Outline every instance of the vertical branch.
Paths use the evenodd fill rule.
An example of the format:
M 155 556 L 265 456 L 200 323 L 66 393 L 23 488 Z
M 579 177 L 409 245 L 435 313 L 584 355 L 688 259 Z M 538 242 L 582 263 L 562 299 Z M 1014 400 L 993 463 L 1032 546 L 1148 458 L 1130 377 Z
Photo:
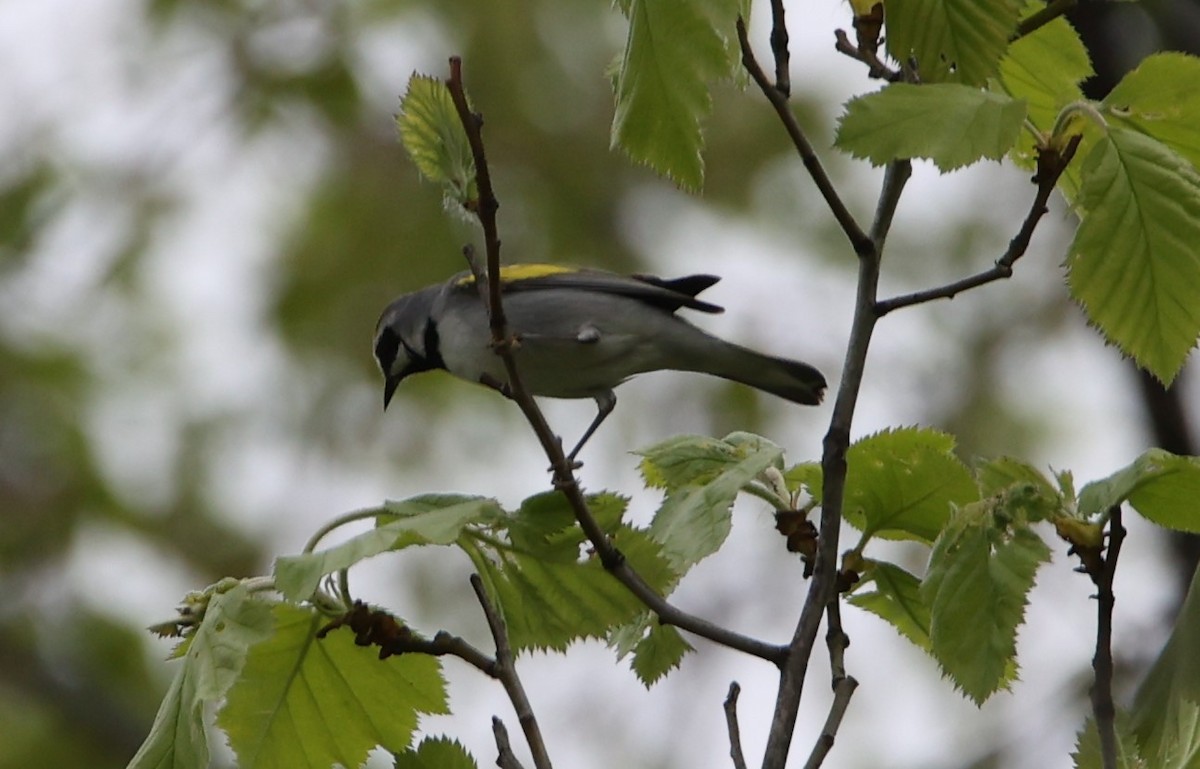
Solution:
M 724 708 L 730 745 L 730 756 L 735 769 L 747 769 L 746 763 L 740 739 L 740 730 L 737 713 L 737 703 L 740 693 L 740 685 L 735 681 L 730 684 L 727 696 L 724 702 Z
M 532 754 L 536 769 L 551 769 L 552 765 L 530 703 L 515 668 L 515 662 L 504 621 L 489 598 L 479 576 L 473 573 L 470 582 L 484 613 L 496 646 L 495 667 L 495 676 L 502 684 L 512 703 Z M 503 732 L 504 744 L 500 746 L 502 757 L 507 743 L 507 734 L 499 720 L 494 718 L 493 726 Z M 499 744 L 500 732 L 496 732 Z
M 872 230 L 871 247 L 859 253 L 859 271 L 854 315 L 842 374 L 829 430 L 824 439 L 822 460 L 823 484 L 822 509 L 814 574 L 789 650 L 789 655 L 783 668 L 763 764 L 764 769 L 784 769 L 794 729 L 808 665 L 823 614 L 835 598 L 836 566 L 847 467 L 846 460 L 852 421 L 862 381 L 869 344 L 877 318 L 875 307 L 883 241 L 912 168 L 905 160 L 887 166 Z
M 842 628 L 839 603 L 836 599 L 830 602 L 827 612 L 827 629 L 826 640 L 830 658 L 833 696 L 828 715 L 822 731 L 815 744 L 805 765 L 805 769 L 818 769 L 834 746 L 837 732 L 843 719 L 851 698 L 858 685 L 857 680 L 845 673 L 844 653 L 850 641 Z
M 786 26 L 784 0 L 771 0 L 772 20 L 772 29 L 770 35 L 770 42 L 775 64 L 775 81 L 774 88 L 785 97 L 790 96 L 790 72 L 789 34 Z
M 1112 634 L 1112 618 L 1115 602 L 1113 583 L 1118 559 L 1125 532 L 1122 522 L 1122 510 L 1119 504 L 1110 509 L 1108 546 L 1100 573 L 1092 575 L 1098 589 L 1098 614 L 1096 648 L 1093 660 L 1095 678 L 1091 694 L 1093 713 L 1097 726 L 1104 769 L 1118 769 L 1118 753 L 1115 730 L 1115 707 L 1112 694 L 1113 663 L 1111 646 Z

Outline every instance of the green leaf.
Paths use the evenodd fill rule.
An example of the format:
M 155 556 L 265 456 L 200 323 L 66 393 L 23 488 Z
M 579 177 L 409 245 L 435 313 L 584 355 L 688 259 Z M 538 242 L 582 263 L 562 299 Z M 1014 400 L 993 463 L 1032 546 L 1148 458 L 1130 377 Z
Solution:
M 1014 520 L 1032 522 L 1049 519 L 1063 512 L 1065 503 L 1058 491 L 1040 471 L 1025 462 L 1009 457 L 1002 457 L 985 463 L 978 469 L 977 474 L 982 496 L 995 496 L 997 508 Z
M 1084 214 L 1067 259 L 1071 291 L 1106 338 L 1165 383 L 1171 383 L 1200 334 L 1200 188 L 1200 176 L 1188 162 L 1163 145 L 1141 133 L 1113 126 L 1089 153 L 1083 168 L 1083 184 L 1078 202 Z
M 428 180 L 443 185 L 447 198 L 461 205 L 477 198 L 474 161 L 466 135 L 447 86 L 442 80 L 414 73 L 410 78 L 396 118 L 396 122 L 401 142 L 419 170 Z
M 1193 167 L 1200 167 L 1200 87 L 1200 58 L 1181 53 L 1157 53 L 1144 59 L 1136 69 L 1126 75 L 1103 101 L 1106 117 L 1133 128 L 1157 140 L 1188 160 Z
M 1004 95 L 957 84 L 916 85 L 896 82 L 875 93 L 850 99 L 839 122 L 835 144 L 855 157 L 868 159 L 877 166 L 902 158 L 922 158 L 930 160 L 944 173 L 984 159 L 1000 160 L 1017 142 L 1025 115 L 1025 104 Z
M 129 769 L 202 769 L 208 766 L 209 756 L 204 718 L 204 709 L 222 699 L 241 673 L 248 651 L 252 645 L 267 637 L 271 628 L 271 604 L 254 596 L 240 583 L 230 589 L 210 596 L 200 625 L 190 639 L 184 660 L 161 705 L 147 738 L 129 764 Z
M 505 552 L 495 561 L 483 559 L 476 563 L 505 619 L 514 650 L 551 649 L 561 651 L 577 639 L 606 637 L 613 628 L 629 622 L 645 609 L 640 601 L 606 571 L 597 558 L 568 562 L 548 561 L 513 552 Z M 624 526 L 613 535 L 614 542 L 629 562 L 653 588 L 661 591 L 674 582 L 675 576 L 661 552 L 661 547 L 644 533 Z
M 789 490 L 794 492 L 800 490 L 802 486 L 817 502 L 821 501 L 823 490 L 823 472 L 819 462 L 805 462 L 793 466 L 784 472 L 784 479 Z
M 692 485 L 703 485 L 711 482 L 730 466 L 762 450 L 781 450 L 774 444 L 761 437 L 747 433 L 734 433 L 722 439 L 695 435 L 676 436 L 633 453 L 643 457 L 639 467 L 648 488 L 662 488 L 670 492 Z
M 1079 85 L 1094 73 L 1087 50 L 1077 32 L 1065 19 L 1060 17 L 1039 29 L 1035 34 L 1027 35 L 1012 43 L 1000 64 L 1000 82 L 1005 92 L 1014 98 L 1025 101 L 1029 120 L 1042 132 L 1050 133 L 1062 107 L 1085 98 Z M 1022 132 L 1013 159 L 1028 170 L 1035 167 L 1034 138 L 1029 132 Z M 1041 3 L 1033 3 L 1025 9 L 1031 13 L 1045 6 Z M 1076 166 L 1072 164 L 1067 173 L 1072 173 Z
M 1117 740 L 1117 769 L 1141 769 L 1152 766 L 1156 769 L 1168 769 L 1167 765 L 1158 763 L 1146 764 L 1138 752 L 1137 742 L 1129 730 L 1129 720 L 1123 712 L 1118 712 L 1115 721 L 1115 728 Z M 1104 765 L 1098 732 L 1094 718 L 1089 718 L 1085 726 L 1077 738 L 1076 750 L 1072 753 L 1075 769 L 1103 769 Z M 1175 769 L 1184 769 L 1181 765 Z
M 458 742 L 447 737 L 424 738 L 415 750 L 409 750 L 395 756 L 394 769 L 478 769 L 478 764 L 470 753 Z
M 993 528 L 986 500 L 961 510 L 934 545 L 927 576 L 921 587 L 921 597 L 931 609 L 930 648 L 946 675 L 978 705 L 996 691 L 1007 686 L 1015 674 L 1016 634 L 1038 566 L 1049 558 L 1050 552 L 1044 542 L 1028 527 L 1020 527 L 1008 534 Z
M 656 623 L 650 627 L 649 631 L 635 647 L 632 668 L 644 685 L 649 688 L 673 669 L 678 667 L 684 656 L 694 650 L 673 626 Z
M 623 149 L 634 161 L 648 165 L 686 189 L 697 190 L 702 186 L 704 170 L 702 155 L 703 143 L 701 124 L 712 108 L 708 82 L 731 74 L 731 56 L 725 40 L 703 10 L 706 4 L 679 0 L 630 0 L 627 6 L 629 31 L 624 54 L 615 79 L 616 106 L 611 132 L 611 147 Z M 721 16 L 722 29 L 733 29 L 734 6 Z
M 783 451 L 773 444 L 764 441 L 756 447 L 748 443 L 736 448 L 742 457 L 735 462 L 729 463 L 715 475 L 705 471 L 692 483 L 679 487 L 667 496 L 650 526 L 650 533 L 661 545 L 674 570 L 682 575 L 693 565 L 717 550 L 725 540 L 730 530 L 731 508 L 738 492 L 762 472 L 780 461 Z
M 447 713 L 445 686 L 438 659 L 427 655 L 407 654 L 380 660 L 372 648 L 355 646 L 354 634 L 347 628 L 337 629 L 318 641 L 315 634 L 322 620 L 318 614 L 285 603 L 274 606 L 274 633 L 251 649 L 240 679 L 232 688 L 217 719 L 237 756 L 240 769 L 284 767 L 291 769 L 327 769 L 337 762 L 346 767 L 358 767 L 376 745 L 396 753 L 408 749 L 421 713 Z
M 954 505 L 964 505 L 979 498 L 978 489 L 968 468 L 953 454 L 954 440 L 947 434 L 927 429 L 903 428 L 884 431 L 860 440 L 851 446 L 847 454 L 848 468 L 844 509 L 846 520 L 868 536 L 931 542 L 938 536 Z
M 906 570 L 887 562 L 867 560 L 866 580 L 859 585 L 875 584 L 874 592 L 857 591 L 848 598 L 850 603 L 875 614 L 892 625 L 897 631 L 921 649 L 928 651 L 930 647 L 929 631 L 930 625 L 930 611 L 920 594 L 920 580 Z
M 1081 513 L 1090 516 L 1127 501 L 1143 516 L 1160 525 L 1173 530 L 1200 533 L 1200 458 L 1175 455 L 1160 449 L 1149 449 L 1131 464 L 1106 478 L 1086 485 L 1080 492 L 1078 506 Z
M 440 496 L 429 495 L 400 502 L 389 502 L 380 512 L 381 519 L 396 518 L 326 550 L 306 554 L 276 558 L 274 571 L 277 589 L 292 601 L 304 601 L 312 595 L 325 575 L 347 568 L 365 559 L 385 552 L 414 544 L 429 544 L 446 545 L 454 542 L 467 524 L 501 515 L 504 511 L 491 498 L 450 495 Z
M 1000 60 L 1017 25 L 1021 3 L 1014 0 L 887 0 L 886 41 L 889 54 L 902 63 L 915 57 L 920 78 L 926 83 L 955 82 L 981 86 L 997 72 Z

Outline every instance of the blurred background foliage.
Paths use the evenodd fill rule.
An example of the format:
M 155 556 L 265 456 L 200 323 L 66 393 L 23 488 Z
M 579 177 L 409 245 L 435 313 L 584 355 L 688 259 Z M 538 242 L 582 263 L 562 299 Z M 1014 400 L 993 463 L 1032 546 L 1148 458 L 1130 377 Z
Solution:
M 265 573 L 274 554 L 296 550 L 318 522 L 357 505 L 443 487 L 487 494 L 509 472 L 526 477 L 507 502 L 542 488 L 541 466 L 514 413 L 490 394 L 432 376 L 407 384 L 384 421 L 369 342 L 376 314 L 391 297 L 462 270 L 461 248 L 473 233 L 443 212 L 436 188 L 422 183 L 394 137 L 392 114 L 411 71 L 443 75 L 449 54 L 462 54 L 499 189 L 504 256 L 511 261 L 553 261 L 650 272 L 713 271 L 731 276 L 712 295 L 731 309 L 719 329 L 761 347 L 815 360 L 835 383 L 855 266 L 852 254 L 814 194 L 769 108 L 731 83 L 715 87 L 704 196 L 692 200 L 608 148 L 612 98 L 606 71 L 623 44 L 624 22 L 610 4 L 583 0 L 428 2 L 421 0 L 149 0 L 11 0 L 0 6 L 0 105 L 0 578 L 0 767 L 123 767 L 147 732 L 170 669 L 159 660 L 168 647 L 139 628 L 169 615 L 174 598 L 221 577 Z M 965 456 L 1012 453 L 1061 467 L 1095 462 L 1106 473 L 1150 443 L 1194 454 L 1185 408 L 1190 375 L 1168 394 L 1122 367 L 1083 326 L 1055 271 L 1069 232 L 1069 214 L 1058 210 L 1011 282 L 883 324 L 860 417 L 860 431 L 916 421 L 956 433 Z M 990 168 L 984 180 L 952 181 L 946 193 L 932 172 L 913 180 L 888 253 L 889 290 L 931 285 L 984 267 L 1001 252 L 1030 193 L 1020 176 Z M 631 482 L 633 462 L 619 452 L 676 431 L 760 430 L 788 446 L 794 460 L 819 452 L 820 417 L 785 415 L 782 405 L 735 386 L 680 377 L 624 397 L 607 444 L 622 470 L 591 460 L 595 487 Z M 848 7 L 792 8 L 794 104 L 819 147 L 827 147 L 838 102 L 871 85 L 857 66 L 834 58 L 832 28 L 849 26 Z M 1197 44 L 1199 10 L 1190 0 L 1085 7 L 1075 20 L 1092 43 L 1099 93 L 1148 50 Z M 878 173 L 824 153 L 854 210 L 868 217 Z M 438 617 L 437 564 L 418 562 L 405 574 L 411 604 Z M 1002 767 L 1004 749 L 991 742 L 962 761 Z M 736 612 L 728 595 L 715 595 L 712 610 Z M 670 750 L 641 765 L 671 765 Z M 754 30 L 765 58 L 764 18 Z

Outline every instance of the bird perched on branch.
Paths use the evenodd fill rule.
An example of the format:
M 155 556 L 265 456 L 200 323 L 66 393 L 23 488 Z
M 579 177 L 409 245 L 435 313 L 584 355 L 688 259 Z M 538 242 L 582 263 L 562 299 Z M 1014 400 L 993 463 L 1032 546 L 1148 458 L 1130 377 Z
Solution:
M 696 298 L 720 279 L 711 275 L 693 275 L 670 280 L 644 275 L 624 276 L 603 271 L 542 264 L 501 267 L 502 305 L 511 335 L 516 339 L 513 355 L 521 382 L 532 396 L 595 399 L 599 413 L 568 456 L 571 461 L 616 405 L 614 388 L 636 374 L 659 370 L 699 372 L 738 382 L 799 404 L 814 405 L 820 403 L 826 383 L 820 372 L 806 363 L 763 354 L 709 335 L 676 314 L 682 307 L 708 313 L 723 313 L 723 308 Z M 442 369 L 462 379 L 506 390 L 507 376 L 502 359 L 492 347 L 488 313 L 472 274 L 463 272 L 442 283 L 400 296 L 385 308 L 375 329 L 374 354 L 385 378 L 384 397 L 385 410 L 400 382 L 411 374 Z

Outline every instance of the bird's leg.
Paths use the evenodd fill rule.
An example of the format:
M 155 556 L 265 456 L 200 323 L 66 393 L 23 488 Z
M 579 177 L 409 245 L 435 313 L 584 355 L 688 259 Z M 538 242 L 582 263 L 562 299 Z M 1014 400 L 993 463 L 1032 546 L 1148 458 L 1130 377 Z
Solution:
M 610 390 L 594 397 L 598 407 L 598 413 L 570 453 L 566 457 L 568 461 L 574 465 L 576 456 L 590 437 L 615 408 L 616 402 L 616 397 L 614 392 Z

